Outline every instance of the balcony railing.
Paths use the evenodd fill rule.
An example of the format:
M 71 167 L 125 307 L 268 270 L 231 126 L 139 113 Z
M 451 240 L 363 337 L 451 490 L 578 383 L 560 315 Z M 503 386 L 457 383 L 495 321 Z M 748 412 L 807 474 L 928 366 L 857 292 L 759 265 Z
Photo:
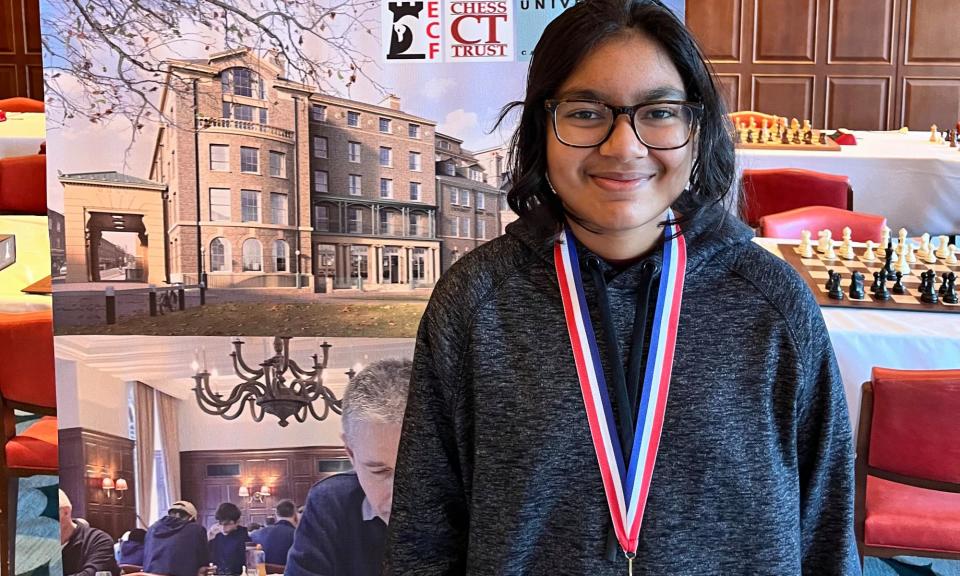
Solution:
M 201 118 L 200 123 L 201 129 L 214 128 L 221 128 L 254 132 L 272 135 L 293 141 L 294 135 L 294 131 L 258 123 L 258 122 L 240 120 L 228 118 Z

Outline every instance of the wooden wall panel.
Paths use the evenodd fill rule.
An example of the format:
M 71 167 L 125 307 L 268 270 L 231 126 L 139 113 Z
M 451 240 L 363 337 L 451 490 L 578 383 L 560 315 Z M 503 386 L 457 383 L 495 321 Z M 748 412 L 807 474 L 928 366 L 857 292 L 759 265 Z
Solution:
M 39 0 L 0 0 L 0 98 L 24 96 L 43 100 L 43 90 L 42 77 L 30 72 L 30 68 L 38 69 L 42 68 L 39 7 Z
M 740 79 L 739 75 L 733 74 L 717 74 L 718 87 L 725 102 L 728 110 L 733 111 L 737 110 L 739 106 L 740 94 Z
M 939 64 L 960 65 L 960 43 L 957 39 L 957 27 L 960 20 L 960 3 L 955 0 L 907 0 L 907 7 L 905 64 Z
M 830 26 L 828 63 L 843 63 L 866 64 L 881 63 L 894 64 L 893 48 L 897 30 L 897 15 L 895 11 L 895 0 L 830 0 Z
M 198 510 L 198 516 L 206 527 L 215 523 L 215 512 L 221 502 L 232 502 L 240 507 L 243 513 L 242 522 L 246 524 L 253 522 L 264 523 L 267 516 L 275 515 L 275 506 L 281 499 L 291 498 L 298 506 L 304 504 L 308 492 L 312 484 L 331 474 L 319 472 L 319 462 L 347 460 L 345 450 L 341 447 L 306 447 L 295 449 L 219 451 L 193 451 L 181 453 L 181 477 L 182 497 L 194 503 Z M 263 485 L 270 487 L 271 495 L 263 503 L 239 498 L 240 486 L 247 486 L 251 495 Z M 235 465 L 239 471 L 239 475 L 229 476 L 208 476 L 208 468 L 210 464 Z
M 924 126 L 928 129 L 933 124 L 946 128 L 953 127 L 960 116 L 960 78 L 903 78 L 903 99 L 902 122 L 915 130 L 922 130 Z
M 844 128 L 866 126 L 874 126 L 881 130 L 888 130 L 888 112 L 890 108 L 892 77 L 827 77 L 826 126 Z
M 751 109 L 790 118 L 805 119 L 813 118 L 814 112 L 814 76 L 762 75 L 753 75 L 753 81 L 751 101 Z
M 741 60 L 741 28 L 743 4 L 744 0 L 713 0 L 706 2 L 696 10 L 686 12 L 686 24 L 696 35 L 704 53 L 708 58 L 714 61 L 727 61 L 736 62 Z
M 815 59 L 818 32 L 817 28 L 818 0 L 755 0 L 754 31 L 754 63 L 771 62 L 794 62 L 813 63 Z

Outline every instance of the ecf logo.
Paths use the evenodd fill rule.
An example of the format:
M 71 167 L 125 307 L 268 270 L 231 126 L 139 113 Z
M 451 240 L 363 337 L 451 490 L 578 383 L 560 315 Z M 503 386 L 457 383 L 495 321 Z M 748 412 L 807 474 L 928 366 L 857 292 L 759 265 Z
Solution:
M 418 60 L 441 61 L 440 44 L 441 23 L 440 16 L 440 0 L 425 0 L 410 2 L 395 2 L 389 1 L 382 4 L 381 16 L 383 45 L 387 49 L 386 60 Z

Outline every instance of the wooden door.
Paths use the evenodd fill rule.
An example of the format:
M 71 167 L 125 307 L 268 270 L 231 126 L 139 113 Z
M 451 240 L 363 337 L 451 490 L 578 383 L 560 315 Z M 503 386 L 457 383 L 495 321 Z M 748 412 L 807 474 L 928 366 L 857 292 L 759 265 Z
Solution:
M 896 115 L 899 124 L 906 125 L 915 130 L 928 130 L 933 123 L 944 129 L 955 126 L 960 118 L 960 43 L 957 39 L 957 24 L 960 20 L 960 3 L 956 0 L 903 0 L 900 16 L 901 23 L 900 77 L 897 84 Z
M 23 96 L 43 100 L 43 73 L 41 53 L 39 0 L 0 0 L 0 98 Z

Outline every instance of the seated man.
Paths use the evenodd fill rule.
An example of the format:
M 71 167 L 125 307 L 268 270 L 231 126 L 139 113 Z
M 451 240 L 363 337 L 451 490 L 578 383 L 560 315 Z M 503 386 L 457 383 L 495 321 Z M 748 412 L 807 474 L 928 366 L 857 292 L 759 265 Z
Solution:
M 143 566 L 143 553 L 146 531 L 142 529 L 138 528 L 128 532 L 126 540 L 121 542 L 120 546 L 118 562 L 121 564 L 139 566 Z
M 386 532 L 392 503 L 393 477 L 412 364 L 409 360 L 383 360 L 370 365 L 351 380 L 344 394 L 342 419 L 343 439 L 346 451 L 354 468 L 353 473 L 335 475 L 320 481 L 311 488 L 287 558 L 285 574 L 291 576 L 346 574 L 353 576 L 380 575 Z
M 290 500 L 284 499 L 277 504 L 276 511 L 277 515 L 274 523 L 269 523 L 271 516 L 267 518 L 268 525 L 251 534 L 252 541 L 261 545 L 265 553 L 266 563 L 285 566 L 288 552 L 292 544 L 296 527 L 298 521 L 295 504 Z
M 110 572 L 114 576 L 120 576 L 120 570 L 114 555 L 113 542 L 110 536 L 103 531 L 92 527 L 83 519 L 73 519 L 72 514 L 72 504 L 66 494 L 60 489 L 59 494 L 59 512 L 62 552 L 63 574 L 67 576 L 93 576 L 102 571 Z
M 251 540 L 246 527 L 239 525 L 241 512 L 235 504 L 228 502 L 224 502 L 218 507 L 215 516 L 222 530 L 209 543 L 210 559 L 217 567 L 220 574 L 244 574 L 246 562 L 245 545 Z
M 143 571 L 148 573 L 169 576 L 196 576 L 207 566 L 208 558 L 206 531 L 196 521 L 197 512 L 195 506 L 187 501 L 178 501 L 171 506 L 167 515 L 150 526 L 145 537 Z

